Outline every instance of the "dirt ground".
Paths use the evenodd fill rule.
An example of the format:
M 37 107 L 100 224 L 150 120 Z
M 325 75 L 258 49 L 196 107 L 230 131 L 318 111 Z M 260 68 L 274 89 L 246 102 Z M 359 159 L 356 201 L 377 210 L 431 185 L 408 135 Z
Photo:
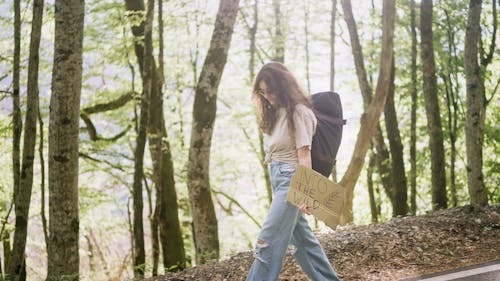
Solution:
M 424 216 L 397 218 L 388 222 L 364 226 L 351 226 L 339 228 L 334 232 L 318 236 L 328 257 L 342 280 L 398 280 L 484 262 L 500 259 L 500 204 L 483 208 L 475 206 L 464 206 L 435 212 Z M 250 251 L 237 254 L 229 259 L 212 264 L 191 268 L 181 272 L 148 279 L 158 281 L 163 280 L 176 281 L 199 280 L 234 281 L 244 280 L 253 259 Z M 287 256 L 279 280 L 309 280 L 291 256 Z

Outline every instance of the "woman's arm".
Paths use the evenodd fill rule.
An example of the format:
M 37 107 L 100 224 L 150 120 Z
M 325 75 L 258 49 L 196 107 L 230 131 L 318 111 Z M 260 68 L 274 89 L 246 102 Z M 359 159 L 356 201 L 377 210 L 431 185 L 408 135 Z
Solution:
M 297 148 L 298 158 L 298 164 L 306 167 L 310 169 L 312 168 L 311 155 L 309 146 L 304 146 L 298 149 Z M 298 205 L 299 210 L 306 214 L 311 214 L 309 213 L 307 204 L 303 203 L 299 206 Z
M 298 163 L 301 165 L 306 167 L 310 169 L 312 168 L 311 156 L 310 147 L 308 146 L 304 146 L 298 149 L 297 148 L 298 158 Z

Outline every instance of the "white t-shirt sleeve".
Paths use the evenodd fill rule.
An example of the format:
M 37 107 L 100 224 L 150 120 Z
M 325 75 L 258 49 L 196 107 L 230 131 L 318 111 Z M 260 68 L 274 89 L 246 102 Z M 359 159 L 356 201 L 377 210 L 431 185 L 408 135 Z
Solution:
M 294 114 L 295 136 L 295 140 L 296 148 L 298 149 L 305 146 L 311 146 L 313 136 L 316 130 L 317 120 L 312 110 L 304 105 L 300 104 L 296 106 Z

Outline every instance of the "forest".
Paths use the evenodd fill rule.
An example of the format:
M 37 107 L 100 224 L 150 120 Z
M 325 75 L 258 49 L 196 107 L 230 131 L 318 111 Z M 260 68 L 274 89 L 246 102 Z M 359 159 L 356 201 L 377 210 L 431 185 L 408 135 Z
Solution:
M 137 280 L 219 261 L 252 249 L 272 198 L 269 172 L 264 161 L 263 140 L 251 95 L 253 79 L 261 66 L 270 61 L 281 61 L 294 73 L 307 93 L 334 91 L 340 94 L 346 123 L 331 180 L 339 183 L 346 193 L 341 220 L 343 226 L 363 226 L 404 217 L 415 217 L 463 205 L 489 206 L 500 203 L 499 124 L 500 48 L 498 42 L 498 0 L 477 0 L 338 0 L 123 0 L 50 0 L 0 1 L 0 165 L 0 280 Z M 310 224 L 317 233 L 336 232 L 310 215 Z

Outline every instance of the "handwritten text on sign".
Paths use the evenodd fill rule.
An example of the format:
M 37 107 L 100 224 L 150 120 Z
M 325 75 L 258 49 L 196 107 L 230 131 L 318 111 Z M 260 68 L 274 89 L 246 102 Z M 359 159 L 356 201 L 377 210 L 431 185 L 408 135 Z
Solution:
M 287 196 L 288 201 L 297 206 L 303 203 L 307 204 L 311 213 L 327 225 L 333 229 L 338 225 L 344 203 L 344 188 L 325 177 L 317 172 L 300 165 L 298 165 L 295 173 L 291 179 L 290 189 Z

